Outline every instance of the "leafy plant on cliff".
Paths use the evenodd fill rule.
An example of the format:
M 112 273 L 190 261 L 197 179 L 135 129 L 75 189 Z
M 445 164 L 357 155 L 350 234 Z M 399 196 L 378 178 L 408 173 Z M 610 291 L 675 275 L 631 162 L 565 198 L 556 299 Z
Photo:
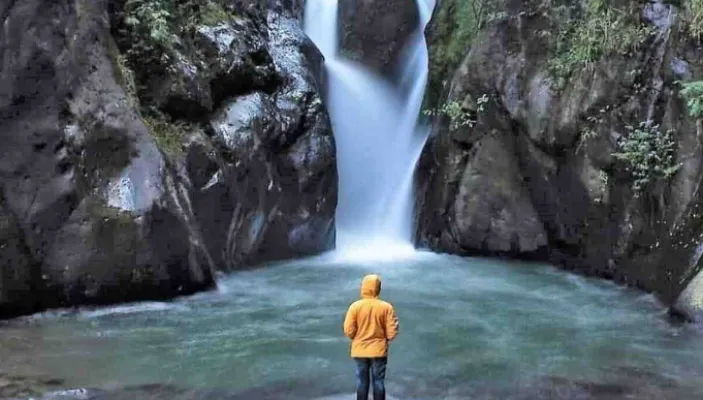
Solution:
M 683 83 L 683 87 L 680 93 L 686 101 L 687 108 L 690 116 L 696 119 L 697 134 L 699 136 L 703 135 L 703 81 L 695 81 L 691 82 Z
M 446 116 L 450 118 L 450 129 L 454 130 L 464 126 L 471 128 L 476 124 L 477 120 L 474 115 L 483 112 L 485 104 L 488 102 L 488 96 L 484 94 L 476 100 L 476 111 L 473 113 L 463 105 L 456 101 L 448 101 L 441 107 L 437 109 L 426 110 L 422 113 L 429 116 Z
M 231 20 L 234 16 L 214 0 L 125 0 L 123 9 L 119 13 L 121 25 L 119 32 L 119 41 L 132 69 L 140 71 L 144 69 L 151 69 L 161 73 L 171 67 L 173 61 L 177 56 L 177 48 L 181 47 L 184 37 L 186 40 L 199 25 L 212 26 Z
M 633 178 L 632 189 L 637 197 L 647 185 L 657 179 L 668 179 L 680 169 L 681 165 L 675 162 L 676 148 L 676 143 L 671 130 L 662 133 L 658 125 L 653 125 L 650 121 L 640 122 L 638 127 L 627 126 L 629 134 L 618 142 L 618 152 L 614 153 L 614 157 L 625 162 L 628 170 Z
M 169 51 L 172 45 L 171 19 L 172 15 L 169 10 L 170 2 L 165 0 L 126 0 L 124 11 L 124 22 L 133 41 L 126 55 L 131 58 L 144 57 L 149 60 L 163 62 L 168 62 Z
M 609 4 L 608 0 L 588 0 L 584 8 L 578 5 L 576 10 L 570 9 L 557 15 L 563 19 L 557 36 L 555 56 L 550 60 L 550 68 L 557 88 L 562 88 L 576 70 L 589 67 L 604 56 L 612 54 L 618 54 L 625 55 L 635 50 L 648 38 L 652 31 L 649 27 L 641 23 L 636 13 L 620 9 Z
M 595 115 L 591 115 L 586 118 L 587 125 L 580 131 L 578 144 L 574 153 L 578 153 L 582 148 L 587 148 L 588 142 L 594 139 L 598 136 L 597 130 L 597 126 L 602 124 L 606 115 L 611 109 L 611 105 L 607 105 L 604 107 L 599 109 Z
M 683 88 L 680 93 L 685 98 L 689 114 L 696 119 L 703 119 L 703 81 L 695 81 L 683 83 Z

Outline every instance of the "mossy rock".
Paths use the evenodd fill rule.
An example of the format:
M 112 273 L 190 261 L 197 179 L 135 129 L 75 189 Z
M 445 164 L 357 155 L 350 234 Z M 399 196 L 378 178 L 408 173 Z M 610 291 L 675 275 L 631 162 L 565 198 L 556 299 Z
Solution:
M 173 121 L 163 114 L 149 114 L 142 117 L 156 143 L 157 147 L 168 156 L 181 158 L 184 154 L 183 142 L 193 127 L 190 123 L 181 121 Z

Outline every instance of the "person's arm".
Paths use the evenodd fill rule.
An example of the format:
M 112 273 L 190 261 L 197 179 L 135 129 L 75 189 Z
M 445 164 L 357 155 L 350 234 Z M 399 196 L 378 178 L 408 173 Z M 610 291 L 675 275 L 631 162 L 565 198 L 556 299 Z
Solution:
M 398 333 L 399 329 L 399 322 L 393 307 L 389 306 L 386 317 L 386 337 L 389 342 L 395 339 Z
M 344 322 L 344 333 L 348 338 L 353 340 L 357 332 L 357 311 L 353 304 L 349 308 L 346 314 Z

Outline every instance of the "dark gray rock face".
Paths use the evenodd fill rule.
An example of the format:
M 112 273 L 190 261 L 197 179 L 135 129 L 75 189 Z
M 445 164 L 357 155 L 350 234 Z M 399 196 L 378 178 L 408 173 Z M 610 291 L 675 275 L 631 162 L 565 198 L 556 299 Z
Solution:
M 126 65 L 120 51 L 123 41 L 116 29 L 120 2 L 104 0 L 75 2 L 30 0 L 4 2 L 0 7 L 4 28 L 0 38 L 3 62 L 0 69 L 0 262 L 0 318 L 34 311 L 42 308 L 90 303 L 98 304 L 144 299 L 163 299 L 212 287 L 216 268 L 230 269 L 267 260 L 322 251 L 331 247 L 336 191 L 334 144 L 327 115 L 321 103 L 314 70 L 322 60 L 302 33 L 295 18 L 287 13 L 280 21 L 267 16 L 266 8 L 249 2 L 228 2 L 223 10 L 239 17 L 213 24 L 196 26 L 175 41 L 172 63 L 165 73 L 145 64 Z M 253 110 L 235 112 L 237 105 Z M 233 142 L 228 136 L 250 138 Z
M 299 28 L 297 20 L 289 15 L 270 12 L 267 21 L 269 46 L 267 56 L 272 62 L 270 66 L 277 76 L 275 87 L 262 87 L 247 94 L 228 98 L 208 118 L 207 135 L 193 135 L 188 143 L 185 164 L 194 186 L 191 194 L 198 221 L 202 227 L 209 247 L 223 268 L 232 269 L 262 262 L 321 252 L 334 246 L 334 212 L 336 205 L 336 165 L 334 155 L 334 143 L 329 119 L 322 103 L 314 70 L 320 70 L 322 59 L 317 50 Z
M 656 4 L 668 18 L 658 18 L 651 5 L 635 9 L 652 32 L 635 51 L 625 54 L 607 54 L 587 68 L 576 70 L 562 88 L 555 86 L 550 63 L 555 26 L 537 2 L 509 3 L 504 16 L 487 24 L 472 43 L 466 43 L 466 53 L 443 85 L 431 88 L 434 97 L 440 92 L 439 104 L 454 102 L 477 124 L 453 124 L 449 116 L 434 118 L 433 132 L 423 154 L 419 169 L 418 242 L 428 248 L 462 254 L 501 254 L 549 261 L 580 272 L 606 277 L 659 294 L 670 305 L 700 269 L 700 241 L 703 229 L 699 221 L 700 183 L 703 178 L 702 142 L 675 84 L 676 80 L 702 76 L 703 60 L 690 39 L 675 30 L 677 10 L 669 5 Z M 629 136 L 630 127 L 648 119 L 661 126 L 660 132 L 672 131 L 676 148 L 675 163 L 682 166 L 671 178 L 653 180 L 638 196 L 632 189 L 633 180 L 625 162 L 613 156 L 618 150 L 618 141 Z
M 39 308 L 36 298 L 25 295 L 38 289 L 35 285 L 39 280 L 39 269 L 34 262 L 24 241 L 16 219 L 10 212 L 5 203 L 4 197 L 0 196 L 0 263 L 3 267 L 0 271 L 0 316 L 7 315 L 13 315 L 17 313 L 29 313 Z
M 13 3 L 1 10 L 7 33 L 2 37 L 4 62 L 0 75 L 3 90 L 0 99 L 1 140 L 0 173 L 6 219 L 7 255 L 18 261 L 1 265 L 4 277 L 15 275 L 0 288 L 1 299 L 23 298 L 31 304 L 50 306 L 121 301 L 148 298 L 163 298 L 213 286 L 213 265 L 197 231 L 187 221 L 193 217 L 189 210 L 180 206 L 180 185 L 174 181 L 147 129 L 134 110 L 130 108 L 123 90 L 115 81 L 113 67 L 106 53 L 110 37 L 103 2 L 74 3 L 27 1 Z
M 385 1 L 363 0 L 345 0 L 339 2 L 340 51 L 346 56 L 370 67 L 374 70 L 386 76 L 390 76 L 396 68 L 403 50 L 411 35 L 419 28 L 419 13 L 414 0 L 399 0 Z

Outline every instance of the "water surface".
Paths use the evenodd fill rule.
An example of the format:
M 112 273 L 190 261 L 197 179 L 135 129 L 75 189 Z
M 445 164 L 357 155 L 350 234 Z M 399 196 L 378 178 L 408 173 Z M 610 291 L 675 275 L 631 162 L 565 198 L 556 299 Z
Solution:
M 401 260 L 382 262 L 338 262 L 324 256 L 234 274 L 220 281 L 220 290 L 166 303 L 140 303 L 101 309 L 51 312 L 0 324 L 0 370 L 17 374 L 37 373 L 64 380 L 65 387 L 117 388 L 149 384 L 192 389 L 217 389 L 233 394 L 256 390 L 269 394 L 251 397 L 269 398 L 350 398 L 354 385 L 353 364 L 348 357 L 348 342 L 342 335 L 342 320 L 347 306 L 358 297 L 360 278 L 367 273 L 380 273 L 383 279 L 382 297 L 394 303 L 400 320 L 400 336 L 392 345 L 388 373 L 388 393 L 399 399 L 534 398 L 589 398 L 604 393 L 619 398 L 699 398 L 703 392 L 703 337 L 690 326 L 674 326 L 667 321 L 665 309 L 648 295 L 600 281 L 570 275 L 545 266 L 419 253 Z

